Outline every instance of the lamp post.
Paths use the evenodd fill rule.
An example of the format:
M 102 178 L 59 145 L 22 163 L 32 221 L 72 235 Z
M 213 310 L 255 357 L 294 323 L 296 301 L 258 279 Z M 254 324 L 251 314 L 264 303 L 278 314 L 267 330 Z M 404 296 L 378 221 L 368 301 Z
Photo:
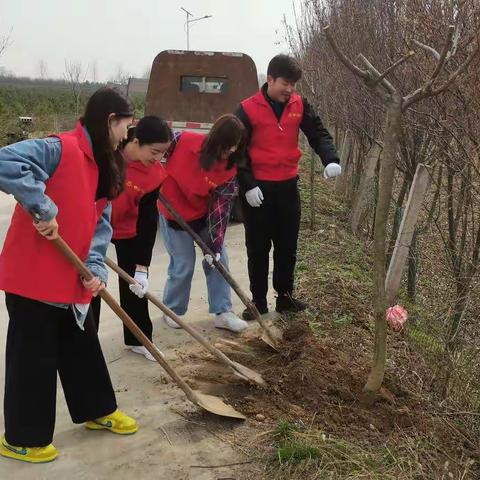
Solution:
M 205 16 L 194 19 L 194 18 L 190 19 L 190 17 L 193 17 L 193 14 L 186 10 L 185 8 L 181 7 L 181 11 L 182 10 L 185 12 L 186 16 L 186 24 L 185 22 L 187 33 L 187 51 L 189 51 L 189 42 L 190 44 L 189 38 L 189 34 L 190 24 L 193 23 L 197 22 L 204 19 L 210 18 L 213 16 L 211 15 L 205 15 Z

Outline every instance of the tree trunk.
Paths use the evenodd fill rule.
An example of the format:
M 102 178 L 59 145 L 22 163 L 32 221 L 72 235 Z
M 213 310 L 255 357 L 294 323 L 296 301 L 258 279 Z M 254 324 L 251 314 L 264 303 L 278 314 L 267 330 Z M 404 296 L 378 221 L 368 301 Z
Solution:
M 77 94 L 75 97 L 76 111 L 76 115 L 78 119 L 80 108 L 80 94 Z
M 455 351 L 455 346 L 457 342 L 457 335 L 464 312 L 466 307 L 468 286 L 469 282 L 465 285 L 466 279 L 457 279 L 457 293 L 456 298 L 452 312 L 450 316 L 450 324 L 447 339 L 447 350 L 452 355 Z
M 335 181 L 335 191 L 337 195 L 343 198 L 346 192 L 347 184 L 348 179 L 347 174 L 348 163 L 352 148 L 352 134 L 348 129 L 344 136 L 342 146 L 340 153 L 340 165 L 342 169 L 342 175 L 338 176 Z
M 413 304 L 416 300 L 416 290 L 418 267 L 418 255 L 417 244 L 418 232 L 417 228 L 414 232 L 411 245 L 409 251 L 408 267 L 407 284 L 407 292 L 408 298 Z
M 376 211 L 375 219 L 374 242 L 375 262 L 374 295 L 375 319 L 375 339 L 373 365 L 366 383 L 364 390 L 369 393 L 377 392 L 382 385 L 385 373 L 387 328 L 385 316 L 387 304 L 386 300 L 385 281 L 386 273 L 385 269 L 386 261 L 386 231 L 396 163 L 396 154 L 398 149 L 402 118 L 401 107 L 401 98 L 397 95 L 391 95 L 387 101 L 387 108 L 383 158 L 380 165 L 378 201 Z
M 457 335 L 460 325 L 466 306 L 468 286 L 463 283 L 461 279 L 457 279 L 457 293 L 454 306 L 450 316 L 450 324 L 445 346 L 443 362 L 441 362 L 443 369 L 443 376 L 442 374 L 443 384 L 441 387 L 441 393 L 442 399 L 446 399 L 448 395 L 451 377 L 455 368 L 454 359 L 457 347 L 458 346 Z
M 312 147 L 310 154 L 310 210 L 310 230 L 314 231 L 315 223 L 315 197 L 314 193 L 315 185 L 315 152 Z

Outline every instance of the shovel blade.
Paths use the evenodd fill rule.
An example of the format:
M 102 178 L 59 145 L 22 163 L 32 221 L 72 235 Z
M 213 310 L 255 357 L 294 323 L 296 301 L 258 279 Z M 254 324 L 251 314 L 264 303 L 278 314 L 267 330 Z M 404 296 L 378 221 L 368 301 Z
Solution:
M 237 375 L 245 380 L 252 382 L 262 387 L 266 386 L 266 383 L 261 374 L 237 362 L 233 361 L 234 367 L 231 367 Z
M 262 328 L 262 334 L 260 339 L 274 350 L 278 352 L 281 350 L 279 346 L 283 339 L 283 332 L 274 322 L 279 320 L 283 317 L 279 313 L 275 312 L 272 312 L 262 315 L 262 320 L 266 325 L 268 329 L 269 335 Z
M 194 391 L 196 405 L 213 414 L 226 417 L 239 419 L 244 420 L 246 419 L 246 416 L 237 411 L 231 406 L 226 404 L 218 397 L 212 395 L 204 394 L 198 391 Z
M 280 348 L 278 344 L 278 342 L 273 342 L 271 338 L 267 335 L 264 333 L 263 333 L 260 338 L 262 341 L 270 347 L 277 352 L 280 352 Z

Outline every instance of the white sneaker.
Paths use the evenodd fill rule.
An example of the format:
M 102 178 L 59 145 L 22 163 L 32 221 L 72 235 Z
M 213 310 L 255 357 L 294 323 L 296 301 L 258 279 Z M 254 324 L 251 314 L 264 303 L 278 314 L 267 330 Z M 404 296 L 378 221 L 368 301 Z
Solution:
M 230 311 L 215 315 L 214 327 L 228 330 L 233 332 L 238 333 L 244 330 L 248 327 L 248 323 L 241 319 L 236 315 Z
M 176 322 L 172 319 L 166 315 L 163 315 L 163 319 L 166 324 L 170 327 L 176 329 L 181 329 L 182 327 Z
M 127 346 L 128 349 L 135 353 L 142 355 L 147 359 L 151 361 L 156 362 L 156 360 L 146 348 L 147 347 L 141 346 Z M 163 358 L 165 356 L 164 355 L 160 350 L 159 352 Z

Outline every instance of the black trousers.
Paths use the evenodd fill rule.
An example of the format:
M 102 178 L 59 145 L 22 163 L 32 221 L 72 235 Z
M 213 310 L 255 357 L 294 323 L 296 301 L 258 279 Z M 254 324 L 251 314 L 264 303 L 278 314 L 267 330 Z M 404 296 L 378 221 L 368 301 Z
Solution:
M 294 271 L 296 260 L 297 243 L 300 223 L 301 209 L 300 199 L 297 182 L 297 178 L 284 181 L 258 181 L 259 185 L 264 197 L 264 201 L 260 207 L 251 207 L 246 201 L 243 194 L 244 219 L 245 233 L 248 261 L 248 268 L 250 285 L 253 301 L 258 305 L 265 304 L 268 290 L 269 255 L 272 244 L 274 249 L 273 256 L 273 286 L 279 295 L 293 292 L 294 284 Z
M 57 384 L 57 370 L 59 375 L 70 414 L 74 423 L 80 423 L 108 415 L 117 409 L 115 395 L 91 315 L 87 316 L 84 332 L 79 328 L 71 309 L 64 309 L 12 294 L 6 293 L 6 304 L 9 316 L 9 322 L 6 347 L 6 366 L 4 403 L 5 433 L 6 440 L 12 445 L 31 447 L 46 446 L 52 442 L 55 422 Z
M 122 307 L 147 337 L 152 341 L 153 326 L 149 314 L 147 298 L 140 298 L 130 291 L 128 283 L 123 280 L 119 277 L 119 283 L 120 303 Z M 136 265 L 134 257 L 135 251 L 135 243 L 134 239 L 123 239 L 121 240 L 115 240 L 114 243 L 116 250 L 118 265 L 133 278 L 135 274 Z M 100 297 L 92 299 L 91 308 L 95 321 L 98 332 L 100 313 Z M 124 325 L 124 339 L 125 345 L 134 346 L 138 346 L 142 345 L 130 331 Z

